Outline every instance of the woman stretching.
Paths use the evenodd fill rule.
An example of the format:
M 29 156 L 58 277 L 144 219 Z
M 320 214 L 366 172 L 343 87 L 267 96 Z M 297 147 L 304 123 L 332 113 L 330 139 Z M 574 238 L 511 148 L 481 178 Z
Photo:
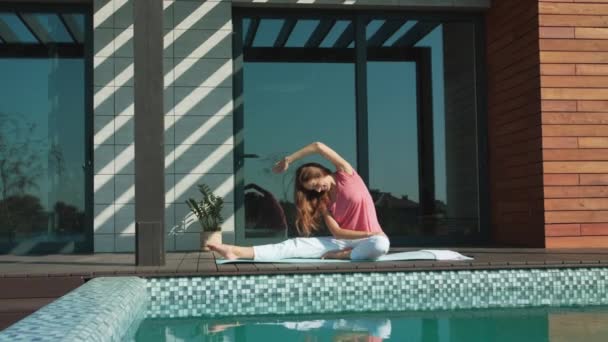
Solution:
M 350 164 L 337 153 L 323 143 L 315 142 L 284 158 L 273 166 L 274 173 L 285 172 L 294 161 L 317 152 L 332 163 L 337 168 L 334 173 L 320 164 L 314 163 L 305 164 L 297 168 L 295 182 L 296 228 L 303 237 L 290 239 L 281 243 L 247 247 L 224 244 L 208 244 L 210 249 L 217 252 L 227 259 L 250 259 L 264 261 L 269 261 L 290 258 L 322 258 L 364 260 L 375 259 L 387 253 L 390 243 L 379 224 L 372 198 L 363 181 Z M 308 237 L 319 228 L 322 219 L 333 236 L 329 237 Z

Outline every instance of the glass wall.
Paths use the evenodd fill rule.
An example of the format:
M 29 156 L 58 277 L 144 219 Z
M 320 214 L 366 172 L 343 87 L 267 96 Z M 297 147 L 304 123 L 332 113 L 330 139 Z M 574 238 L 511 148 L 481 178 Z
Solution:
M 475 236 L 480 230 L 478 156 L 476 62 L 475 24 L 464 20 L 457 22 L 426 19 L 415 20 L 405 16 L 385 19 L 372 19 L 366 26 L 366 45 L 369 52 L 367 65 L 370 178 L 369 184 L 382 227 L 392 235 L 415 241 L 414 237 L 426 237 Z
M 367 63 L 368 79 L 368 96 L 369 158 L 370 174 L 369 185 L 371 194 L 376 204 L 377 215 L 384 230 L 389 234 L 400 234 L 404 231 L 409 232 L 416 232 L 418 228 L 418 219 L 421 214 L 420 208 L 419 149 L 417 89 L 416 84 L 416 66 L 414 62 L 396 61 L 375 61 Z
M 14 12 L 4 11 L 0 7 L 0 86 L 2 97 L 0 108 L 0 253 L 26 254 L 55 252 L 66 253 L 87 250 L 90 246 L 87 230 L 92 230 L 86 219 L 85 190 L 90 163 L 88 158 L 86 101 L 87 95 L 85 45 L 85 22 L 88 16 L 81 10 L 56 12 L 43 9 L 37 12 Z
M 245 60 L 243 71 L 243 143 L 243 180 L 244 238 L 250 242 L 279 240 L 296 235 L 294 196 L 294 170 L 303 163 L 314 161 L 333 168 L 325 159 L 316 156 L 301 160 L 290 166 L 291 172 L 278 175 L 271 172 L 271 168 L 277 160 L 315 141 L 322 141 L 339 151 L 356 166 L 355 71 L 353 61 L 347 60 L 340 61 L 302 58 L 296 54 L 275 61 L 267 60 Z M 355 36 L 351 33 L 343 34 L 345 28 L 353 23 L 347 20 L 341 20 L 330 26 L 318 19 L 290 20 L 270 18 L 244 18 L 243 23 L 243 45 L 249 55 L 263 54 L 268 48 L 288 52 L 295 51 L 307 45 L 316 45 L 320 50 L 330 51 L 330 47 L 337 43 L 344 45 L 346 50 L 354 50 L 349 46 Z M 328 31 L 323 36 L 314 33 L 320 27 Z
M 244 164 L 245 192 L 245 220 L 246 238 L 295 235 L 294 180 L 294 173 L 274 174 L 271 169 L 275 162 L 314 141 L 323 141 L 337 150 L 355 165 L 356 161 L 356 145 L 354 111 L 354 65 L 345 63 L 246 63 L 244 92 L 246 105 L 244 114 L 245 160 Z M 294 171 L 300 164 L 312 161 L 323 164 L 330 169 L 334 167 L 318 155 L 298 161 L 289 167 Z
M 485 143 L 478 133 L 480 112 L 477 79 L 479 74 L 480 18 L 465 15 L 425 16 L 413 13 L 378 15 L 356 14 L 352 12 L 302 13 L 295 11 L 265 11 L 252 9 L 235 11 L 237 37 L 235 41 L 236 69 L 241 71 L 235 78 L 237 150 L 237 237 L 240 243 L 260 243 L 252 239 L 263 237 L 279 239 L 295 235 L 293 227 L 293 170 L 283 175 L 275 175 L 269 170 L 276 161 L 313 141 L 322 141 L 333 148 L 355 166 L 366 182 L 376 206 L 379 221 L 395 245 L 472 241 L 480 237 L 485 213 L 479 213 L 480 198 L 485 198 L 485 187 L 480 187 L 479 152 Z M 318 156 L 298 162 L 323 161 Z M 262 204 L 269 198 L 280 205 Z

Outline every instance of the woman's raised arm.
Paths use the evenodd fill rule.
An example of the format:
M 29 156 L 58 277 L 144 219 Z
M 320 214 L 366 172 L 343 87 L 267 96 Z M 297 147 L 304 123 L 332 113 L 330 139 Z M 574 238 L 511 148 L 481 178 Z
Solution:
M 276 173 L 280 173 L 286 171 L 291 163 L 306 156 L 316 153 L 318 153 L 329 161 L 335 166 L 337 170 L 341 170 L 347 172 L 348 174 L 352 174 L 352 166 L 343 158 L 339 154 L 329 147 L 321 142 L 314 142 L 304 147 L 290 155 L 285 157 L 274 165 L 273 170 Z

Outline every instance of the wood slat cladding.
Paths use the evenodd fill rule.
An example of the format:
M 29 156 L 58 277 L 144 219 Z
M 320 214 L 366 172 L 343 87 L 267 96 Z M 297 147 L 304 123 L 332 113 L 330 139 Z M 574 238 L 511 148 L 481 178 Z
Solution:
M 540 84 L 541 79 L 539 41 L 538 5 L 536 1 L 495 0 L 486 15 L 487 45 L 486 51 L 488 82 L 488 130 L 490 165 L 490 188 L 492 219 L 492 241 L 498 244 L 537 247 L 544 247 L 545 232 L 543 211 L 544 207 L 542 161 L 542 134 Z
M 545 212 L 545 242 L 547 248 L 608 247 L 608 26 L 608 0 L 540 0 L 538 4 L 539 16 L 539 41 L 542 133 L 543 139 L 544 206 Z

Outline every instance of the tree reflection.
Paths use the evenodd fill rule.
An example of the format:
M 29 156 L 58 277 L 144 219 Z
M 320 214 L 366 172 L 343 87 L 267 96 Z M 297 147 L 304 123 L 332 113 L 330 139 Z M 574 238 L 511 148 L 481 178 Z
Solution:
M 54 142 L 48 142 L 49 138 L 40 137 L 40 130 L 35 123 L 27 121 L 24 116 L 0 113 L 0 186 L 2 196 L 0 202 L 0 252 L 5 252 L 20 243 L 37 236 L 42 237 L 45 242 L 62 235 L 82 234 L 84 225 L 84 211 L 57 198 L 56 188 L 46 188 L 50 183 L 59 179 L 65 170 L 65 162 L 61 146 Z M 56 248 L 62 248 L 60 243 Z
M 83 211 L 78 210 L 78 208 L 60 201 L 55 203 L 54 209 L 54 213 L 56 218 L 55 227 L 56 227 L 55 231 L 60 234 L 76 234 L 82 232 L 84 225 L 85 216 Z
M 40 199 L 31 195 L 25 194 L 23 195 L 14 195 L 3 199 L 0 203 L 0 232 L 8 237 L 9 241 L 14 241 L 17 234 L 24 235 L 28 235 L 46 230 L 47 216 L 40 202 Z
M 41 155 L 40 147 L 41 139 L 35 139 L 34 133 L 36 126 L 34 123 L 27 123 L 19 116 L 0 113 L 0 121 L 2 124 L 0 127 L 0 185 L 2 188 L 2 199 L 5 200 L 12 194 L 23 194 L 27 190 L 31 188 L 38 188 L 36 181 L 42 174 Z
M 13 241 L 17 232 L 28 234 L 46 226 L 44 211 L 39 198 L 25 193 L 31 188 L 38 189 L 37 181 L 41 174 L 40 151 L 35 146 L 40 142 L 34 138 L 35 124 L 26 122 L 19 116 L 0 113 L 0 162 L 0 185 L 2 189 L 2 199 L 0 203 L 0 232 L 8 237 L 9 241 Z

